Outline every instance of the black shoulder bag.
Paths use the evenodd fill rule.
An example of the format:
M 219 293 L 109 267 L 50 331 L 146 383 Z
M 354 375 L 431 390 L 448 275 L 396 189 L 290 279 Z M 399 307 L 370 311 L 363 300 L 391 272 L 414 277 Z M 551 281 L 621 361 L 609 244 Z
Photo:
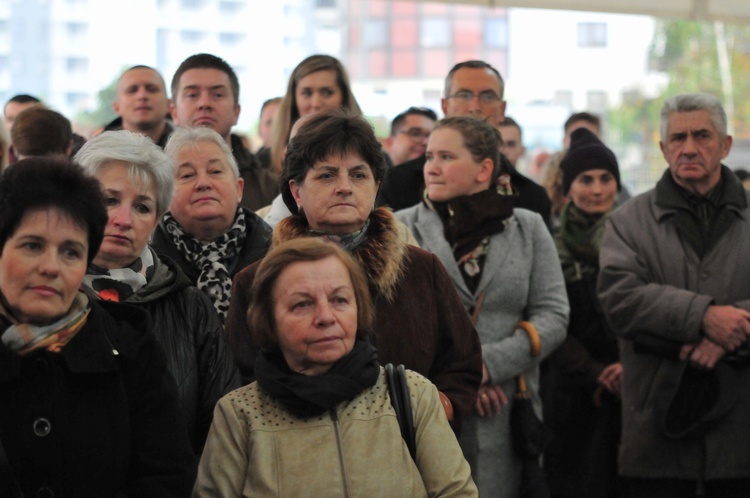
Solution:
M 390 363 L 384 366 L 387 380 L 389 393 L 392 405 L 396 413 L 402 436 L 409 450 L 412 459 L 416 462 L 416 447 L 414 421 L 411 406 L 411 402 L 406 379 L 405 368 L 402 364 L 394 368 L 394 365 Z

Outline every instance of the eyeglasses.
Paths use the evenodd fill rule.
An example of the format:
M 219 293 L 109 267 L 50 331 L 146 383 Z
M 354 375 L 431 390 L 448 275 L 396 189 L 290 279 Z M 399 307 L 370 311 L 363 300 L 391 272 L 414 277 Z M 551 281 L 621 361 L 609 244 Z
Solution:
M 500 96 L 491 90 L 487 90 L 480 92 L 478 96 L 471 91 L 467 90 L 460 90 L 454 94 L 449 96 L 449 98 L 453 98 L 466 103 L 473 101 L 474 99 L 478 97 L 479 101 L 484 104 L 495 103 L 501 100 Z
M 429 138 L 430 132 L 421 128 L 416 127 L 412 127 L 412 128 L 401 130 L 397 133 L 401 134 L 405 134 L 409 136 L 412 140 L 425 139 L 425 140 Z

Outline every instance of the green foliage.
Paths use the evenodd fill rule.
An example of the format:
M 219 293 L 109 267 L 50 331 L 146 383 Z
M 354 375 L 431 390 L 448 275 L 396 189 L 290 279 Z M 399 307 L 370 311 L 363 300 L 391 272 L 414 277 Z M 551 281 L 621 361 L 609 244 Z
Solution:
M 698 92 L 707 92 L 718 96 L 722 101 L 727 102 L 729 96 L 724 95 L 717 51 L 717 33 L 714 24 L 690 21 L 658 20 L 650 52 L 650 68 L 667 73 L 668 83 L 662 94 L 655 98 L 649 98 L 637 91 L 625 95 L 621 106 L 610 111 L 610 131 L 614 139 L 620 143 L 639 143 L 646 146 L 659 141 L 659 111 L 664 100 L 679 93 Z M 724 25 L 725 35 L 724 41 L 729 56 L 732 96 L 734 103 L 734 113 L 729 117 L 733 125 L 735 138 L 750 138 L 750 88 L 750 31 L 739 25 Z
M 694 92 L 707 92 L 716 95 L 725 103 L 734 101 L 734 114 L 729 117 L 733 125 L 736 138 L 750 138 L 750 124 L 747 119 L 750 114 L 750 101 L 746 98 L 750 91 L 750 33 L 745 26 L 728 24 L 724 26 L 724 38 L 719 37 L 714 24 L 690 21 L 662 21 L 658 21 L 651 53 L 652 67 L 661 68 L 669 77 L 668 84 L 661 98 L 662 100 L 679 93 Z M 718 53 L 717 44 L 722 44 L 729 57 L 729 76 L 731 80 L 731 95 L 724 95 Z
M 119 79 L 119 75 L 107 86 L 98 92 L 98 105 L 96 109 L 92 111 L 88 111 L 80 112 L 76 117 L 74 121 L 79 124 L 93 128 L 101 127 L 115 119 L 117 116 L 113 109 L 113 103 L 116 97 L 117 85 Z

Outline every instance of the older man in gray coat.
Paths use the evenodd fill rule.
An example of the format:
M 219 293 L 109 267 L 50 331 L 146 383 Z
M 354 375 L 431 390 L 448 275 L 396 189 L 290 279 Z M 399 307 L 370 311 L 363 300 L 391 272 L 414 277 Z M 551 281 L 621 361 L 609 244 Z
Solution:
M 733 138 L 727 134 L 727 117 L 718 99 L 706 94 L 685 94 L 671 98 L 662 106 L 660 147 L 669 167 L 654 189 L 631 200 L 611 216 L 601 247 L 598 291 L 605 313 L 619 337 L 624 376 L 622 388 L 623 428 L 619 470 L 626 484 L 625 497 L 747 497 L 750 483 L 750 371 L 746 361 L 750 331 L 750 210 L 747 205 L 750 196 L 732 172 L 720 163 L 729 153 Z

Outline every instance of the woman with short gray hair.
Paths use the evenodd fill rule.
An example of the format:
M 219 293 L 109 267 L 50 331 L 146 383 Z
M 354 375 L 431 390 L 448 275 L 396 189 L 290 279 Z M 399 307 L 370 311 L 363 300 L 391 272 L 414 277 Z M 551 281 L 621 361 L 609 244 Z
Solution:
M 271 228 L 254 213 L 241 206 L 244 182 L 239 174 L 237 164 L 228 145 L 219 134 L 208 128 L 187 128 L 179 127 L 172 134 L 165 148 L 165 152 L 173 162 L 174 196 L 168 210 L 157 227 L 152 245 L 158 253 L 166 255 L 175 261 L 195 285 L 211 299 L 215 309 L 223 320 L 229 306 L 232 278 L 238 271 L 266 255 Z
M 131 132 L 123 133 L 112 131 L 106 131 L 93 139 L 77 153 L 76 159 L 92 176 L 97 176 L 98 171 L 114 162 L 120 162 L 128 164 L 128 173 L 131 181 L 143 183 L 146 188 L 153 187 L 155 193 L 156 211 L 159 216 L 167 210 L 172 196 L 173 183 L 171 162 L 161 149 L 152 142 L 148 137 Z
M 167 257 L 159 255 L 147 245 L 155 227 L 170 204 L 173 186 L 172 163 L 162 150 L 147 137 L 123 130 L 106 132 L 87 142 L 75 157 L 89 174 L 98 179 L 101 185 L 109 218 L 100 250 L 89 266 L 82 284 L 88 293 L 101 299 L 124 302 L 146 309 L 152 318 L 153 329 L 167 356 L 168 369 L 177 382 L 181 406 L 186 415 L 190 437 L 195 453 L 200 454 L 211 423 L 215 403 L 226 393 L 239 386 L 239 374 L 223 338 L 221 322 L 208 298 L 195 288 L 177 265 Z

